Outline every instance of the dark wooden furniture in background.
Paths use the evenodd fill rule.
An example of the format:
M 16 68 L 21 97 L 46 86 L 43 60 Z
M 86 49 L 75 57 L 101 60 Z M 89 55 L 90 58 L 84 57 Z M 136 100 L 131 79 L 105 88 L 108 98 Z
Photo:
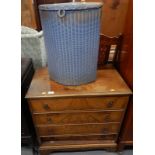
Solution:
M 101 34 L 104 34 L 111 37 L 116 36 L 122 33 L 123 31 L 125 20 L 128 6 L 128 2 L 131 0 L 84 0 L 87 2 L 103 2 L 104 4 L 102 8 L 101 26 Z
M 117 58 L 118 53 L 121 45 L 122 39 L 122 35 L 120 35 L 113 37 L 106 36 L 102 34 L 103 35 L 100 35 L 99 53 L 98 58 L 98 69 L 102 69 L 106 66 L 105 65 L 109 63 L 109 59 L 111 47 L 115 45 L 115 52 L 113 56 L 113 58 L 111 62 L 113 64 L 117 63 L 115 62 Z
M 21 61 L 21 145 L 23 146 L 27 146 L 32 148 L 34 152 L 36 150 L 37 142 L 35 139 L 35 137 L 36 137 L 34 128 L 30 111 L 29 110 L 28 104 L 26 98 L 25 100 L 25 95 L 28 89 L 34 73 L 33 62 L 32 64 L 32 59 L 26 58 L 22 58 Z
M 48 4 L 59 3 L 70 2 L 73 0 L 34 0 L 34 8 L 36 21 L 37 25 L 37 29 L 38 31 L 42 30 L 41 24 L 39 11 L 38 6 L 42 4 Z
M 130 0 L 129 5 L 128 12 L 126 18 L 126 22 L 123 34 L 122 47 L 120 53 L 119 51 L 118 59 L 116 65 L 117 68 L 123 78 L 131 89 L 132 91 L 133 89 L 133 2 L 134 1 Z M 124 146 L 132 146 L 133 144 L 133 100 L 131 95 L 131 98 L 127 108 L 126 116 L 125 117 L 121 131 L 121 132 L 118 143 L 119 145 L 119 150 L 122 150 Z
M 32 61 L 31 59 L 23 58 L 21 60 L 21 144 L 24 145 L 28 145 L 26 146 L 32 145 L 33 140 L 32 139 L 31 127 L 32 123 L 31 118 L 27 104 L 27 102 L 25 98 L 25 95 L 27 91 L 33 76 L 34 72 Z
M 55 151 L 87 149 L 95 149 L 99 148 L 103 149 L 108 148 L 117 148 L 117 140 L 121 125 L 131 91 L 115 69 L 98 70 L 97 75 L 96 81 L 91 83 L 79 86 L 65 86 L 57 83 L 49 79 L 47 68 L 43 68 L 36 71 L 26 97 L 27 97 L 32 115 L 38 138 L 40 145 L 39 149 L 41 155 L 49 154 L 51 152 Z

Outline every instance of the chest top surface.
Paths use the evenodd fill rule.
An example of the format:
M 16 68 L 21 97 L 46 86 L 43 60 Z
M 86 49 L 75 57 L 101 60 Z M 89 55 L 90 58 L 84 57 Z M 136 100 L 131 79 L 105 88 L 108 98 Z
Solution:
M 110 69 L 98 70 L 97 72 L 97 76 L 96 81 L 86 84 L 78 86 L 65 86 L 54 81 L 49 78 L 48 72 L 47 68 L 41 68 L 37 70 L 36 71 L 26 96 L 26 98 L 44 98 L 72 96 L 87 96 L 92 95 L 90 96 L 97 95 L 128 95 L 132 93 L 130 89 L 129 89 L 127 85 L 119 74 L 115 69 Z

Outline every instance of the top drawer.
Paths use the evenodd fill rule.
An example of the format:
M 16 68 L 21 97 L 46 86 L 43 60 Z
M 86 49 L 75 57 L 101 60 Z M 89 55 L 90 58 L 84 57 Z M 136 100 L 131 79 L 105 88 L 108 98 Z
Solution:
M 30 100 L 30 102 L 33 114 L 34 113 L 39 113 L 59 111 L 78 110 L 108 110 L 113 109 L 111 110 L 123 109 L 125 108 L 127 103 L 128 103 L 128 96 L 118 96 L 113 97 L 109 96 L 111 97 L 80 97 L 64 98 L 60 98 L 42 99 L 36 99 Z

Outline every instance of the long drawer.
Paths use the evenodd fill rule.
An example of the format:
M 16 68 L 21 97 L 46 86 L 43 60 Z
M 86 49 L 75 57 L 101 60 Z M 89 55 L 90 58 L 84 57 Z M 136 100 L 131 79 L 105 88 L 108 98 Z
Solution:
M 119 109 L 123 109 L 125 108 L 128 101 L 128 96 L 122 96 L 120 97 L 112 96 L 108 97 L 80 97 L 64 98 L 42 99 L 34 99 L 30 101 L 31 106 L 33 114 L 34 113 L 40 113 L 53 111 L 57 111 L 76 110 L 100 110 Z
M 63 135 L 57 136 L 53 136 L 55 135 L 49 136 L 42 136 L 40 137 L 42 142 L 47 141 L 59 141 L 70 140 L 68 141 L 73 140 L 102 140 L 115 141 L 117 138 L 117 134 L 103 135 L 105 134 L 87 134 L 83 135 L 79 134 L 80 135 L 67 135 L 61 136 Z
M 54 135 L 58 135 L 75 134 L 103 134 L 118 133 L 118 132 L 120 125 L 119 123 L 109 123 L 105 124 L 83 124 L 77 125 L 79 124 L 73 125 L 59 125 L 41 126 L 37 126 L 37 130 L 40 136 Z
M 98 123 L 115 122 L 121 122 L 121 119 L 124 113 L 124 111 L 111 111 L 101 112 L 103 111 L 95 112 L 86 111 L 84 112 L 74 112 L 76 111 L 68 113 L 67 112 L 62 113 L 58 113 L 42 114 L 34 114 L 33 116 L 35 123 L 35 124 L 39 125 L 54 124 L 65 124 L 88 123 Z

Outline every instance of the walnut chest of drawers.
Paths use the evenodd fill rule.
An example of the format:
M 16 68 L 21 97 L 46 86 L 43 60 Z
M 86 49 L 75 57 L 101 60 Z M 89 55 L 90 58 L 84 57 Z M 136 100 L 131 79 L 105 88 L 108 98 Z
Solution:
M 117 145 L 117 140 L 121 125 L 125 112 L 128 102 L 131 91 L 123 80 L 119 74 L 115 69 L 111 69 L 99 70 L 97 73 L 97 78 L 94 82 L 79 86 L 65 86 L 57 83 L 49 79 L 47 68 L 43 68 L 36 71 L 26 97 L 28 100 L 39 143 L 39 150 L 41 155 L 46 154 L 55 151 L 72 150 L 83 149 L 94 149 L 115 148 Z

